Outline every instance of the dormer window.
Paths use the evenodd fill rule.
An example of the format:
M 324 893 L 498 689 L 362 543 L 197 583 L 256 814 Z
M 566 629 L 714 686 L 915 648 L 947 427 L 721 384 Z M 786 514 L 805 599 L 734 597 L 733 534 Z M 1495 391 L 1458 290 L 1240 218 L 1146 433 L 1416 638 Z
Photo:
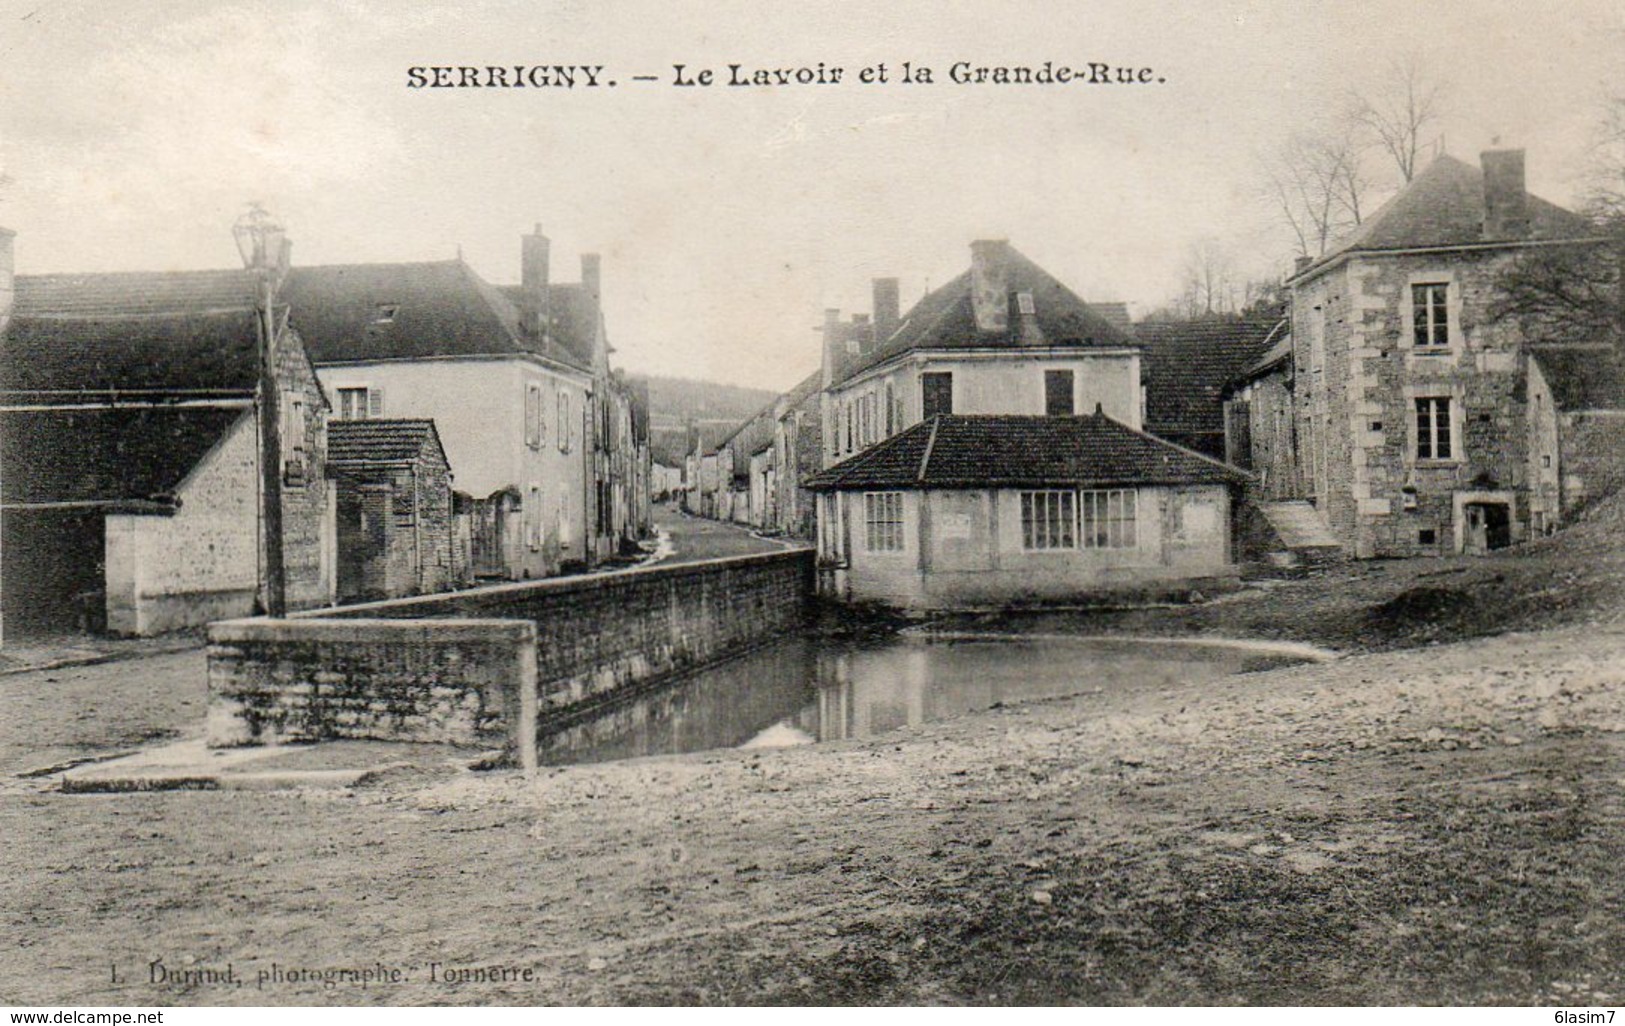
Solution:
M 1018 312 L 1022 315 L 1027 316 L 1031 316 L 1035 314 L 1035 306 L 1033 294 L 1029 292 L 1021 292 L 1016 295 Z
M 373 323 L 381 325 L 393 323 L 400 309 L 399 304 L 389 303 L 381 303 L 376 306 Z

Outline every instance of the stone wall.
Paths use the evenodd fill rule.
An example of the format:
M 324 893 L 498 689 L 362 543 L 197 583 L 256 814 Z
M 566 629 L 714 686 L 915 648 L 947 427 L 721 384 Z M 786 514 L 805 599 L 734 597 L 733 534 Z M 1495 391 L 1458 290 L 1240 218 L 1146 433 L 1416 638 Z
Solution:
M 356 738 L 503 746 L 522 736 L 518 725 L 534 706 L 535 626 L 527 622 L 506 620 L 311 620 L 254 619 L 218 622 L 209 627 L 207 743 L 217 746 Z
M 536 734 L 544 736 L 588 706 L 605 705 L 798 629 L 811 588 L 813 554 L 806 549 L 785 552 L 484 588 L 346 607 L 274 621 L 236 621 L 211 626 L 211 742 L 221 743 L 314 736 L 394 737 L 405 740 L 445 740 L 487 737 L 496 711 L 506 715 L 513 663 L 505 648 L 468 652 L 438 631 L 473 630 L 459 624 L 514 624 L 531 632 L 536 642 L 529 663 L 537 688 Z M 481 662 L 488 658 L 507 668 L 494 677 Z M 504 694 L 480 698 L 491 687 Z

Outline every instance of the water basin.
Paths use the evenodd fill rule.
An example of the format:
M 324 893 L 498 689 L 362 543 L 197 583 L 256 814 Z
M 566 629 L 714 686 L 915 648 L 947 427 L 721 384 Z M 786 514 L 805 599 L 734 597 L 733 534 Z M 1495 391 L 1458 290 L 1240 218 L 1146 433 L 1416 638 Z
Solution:
M 555 765 L 739 747 L 773 747 L 875 736 L 909 726 L 1012 703 L 1111 691 L 1162 690 L 1238 673 L 1303 662 L 1307 654 L 1287 647 L 1140 639 L 933 637 L 902 636 L 881 642 L 849 643 L 792 637 L 678 680 L 565 727 L 543 742 L 540 760 Z

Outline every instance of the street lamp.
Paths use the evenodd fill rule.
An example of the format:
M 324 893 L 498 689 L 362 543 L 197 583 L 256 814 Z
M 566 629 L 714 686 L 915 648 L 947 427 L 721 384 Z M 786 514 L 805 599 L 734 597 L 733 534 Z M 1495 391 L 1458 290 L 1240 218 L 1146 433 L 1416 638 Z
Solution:
M 279 429 L 280 391 L 277 373 L 278 364 L 275 295 L 288 267 L 291 244 L 282 225 L 256 202 L 234 222 L 232 233 L 246 269 L 254 276 L 256 288 L 255 306 L 258 343 L 259 382 L 257 392 L 261 482 L 261 521 L 264 540 L 266 613 L 274 618 L 286 615 L 286 591 L 282 525 L 280 433 Z

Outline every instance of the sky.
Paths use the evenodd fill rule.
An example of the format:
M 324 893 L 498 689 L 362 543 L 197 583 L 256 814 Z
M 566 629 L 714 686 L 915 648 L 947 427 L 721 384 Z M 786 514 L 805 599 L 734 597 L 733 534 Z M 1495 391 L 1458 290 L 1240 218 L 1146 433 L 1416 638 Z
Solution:
M 1262 276 L 1289 266 L 1293 250 L 1260 188 L 1260 158 L 1360 90 L 1376 87 L 1397 55 L 1410 55 L 1449 91 L 1436 142 L 1468 162 L 1490 144 L 1526 148 L 1530 190 L 1563 204 L 1574 201 L 1599 104 L 1625 91 L 1625 6 L 1612 0 L 1576 0 L 1542 12 L 1514 2 L 1261 0 L 884 3 L 597 0 L 170 2 L 0 0 L 0 225 L 16 230 L 18 273 L 236 266 L 230 224 L 253 199 L 287 224 L 296 264 L 464 259 L 493 283 L 517 282 L 521 235 L 539 222 L 552 240 L 554 281 L 578 281 L 581 252 L 602 254 L 606 319 L 621 367 L 784 390 L 817 367 L 823 309 L 868 312 L 872 277 L 900 277 L 904 307 L 966 268 L 973 238 L 1005 238 L 1088 300 L 1125 300 L 1142 312 L 1174 296 L 1191 248 L 1216 240 L 1244 273 Z M 408 89 L 411 66 L 602 65 L 613 89 Z M 977 86 L 946 81 L 948 65 L 1039 65 L 1149 67 L 1158 82 L 1141 85 Z M 840 85 L 676 87 L 672 68 L 794 68 L 845 68 Z M 935 70 L 932 84 L 899 82 L 903 61 Z M 887 85 L 858 83 L 858 70 L 885 62 Z

